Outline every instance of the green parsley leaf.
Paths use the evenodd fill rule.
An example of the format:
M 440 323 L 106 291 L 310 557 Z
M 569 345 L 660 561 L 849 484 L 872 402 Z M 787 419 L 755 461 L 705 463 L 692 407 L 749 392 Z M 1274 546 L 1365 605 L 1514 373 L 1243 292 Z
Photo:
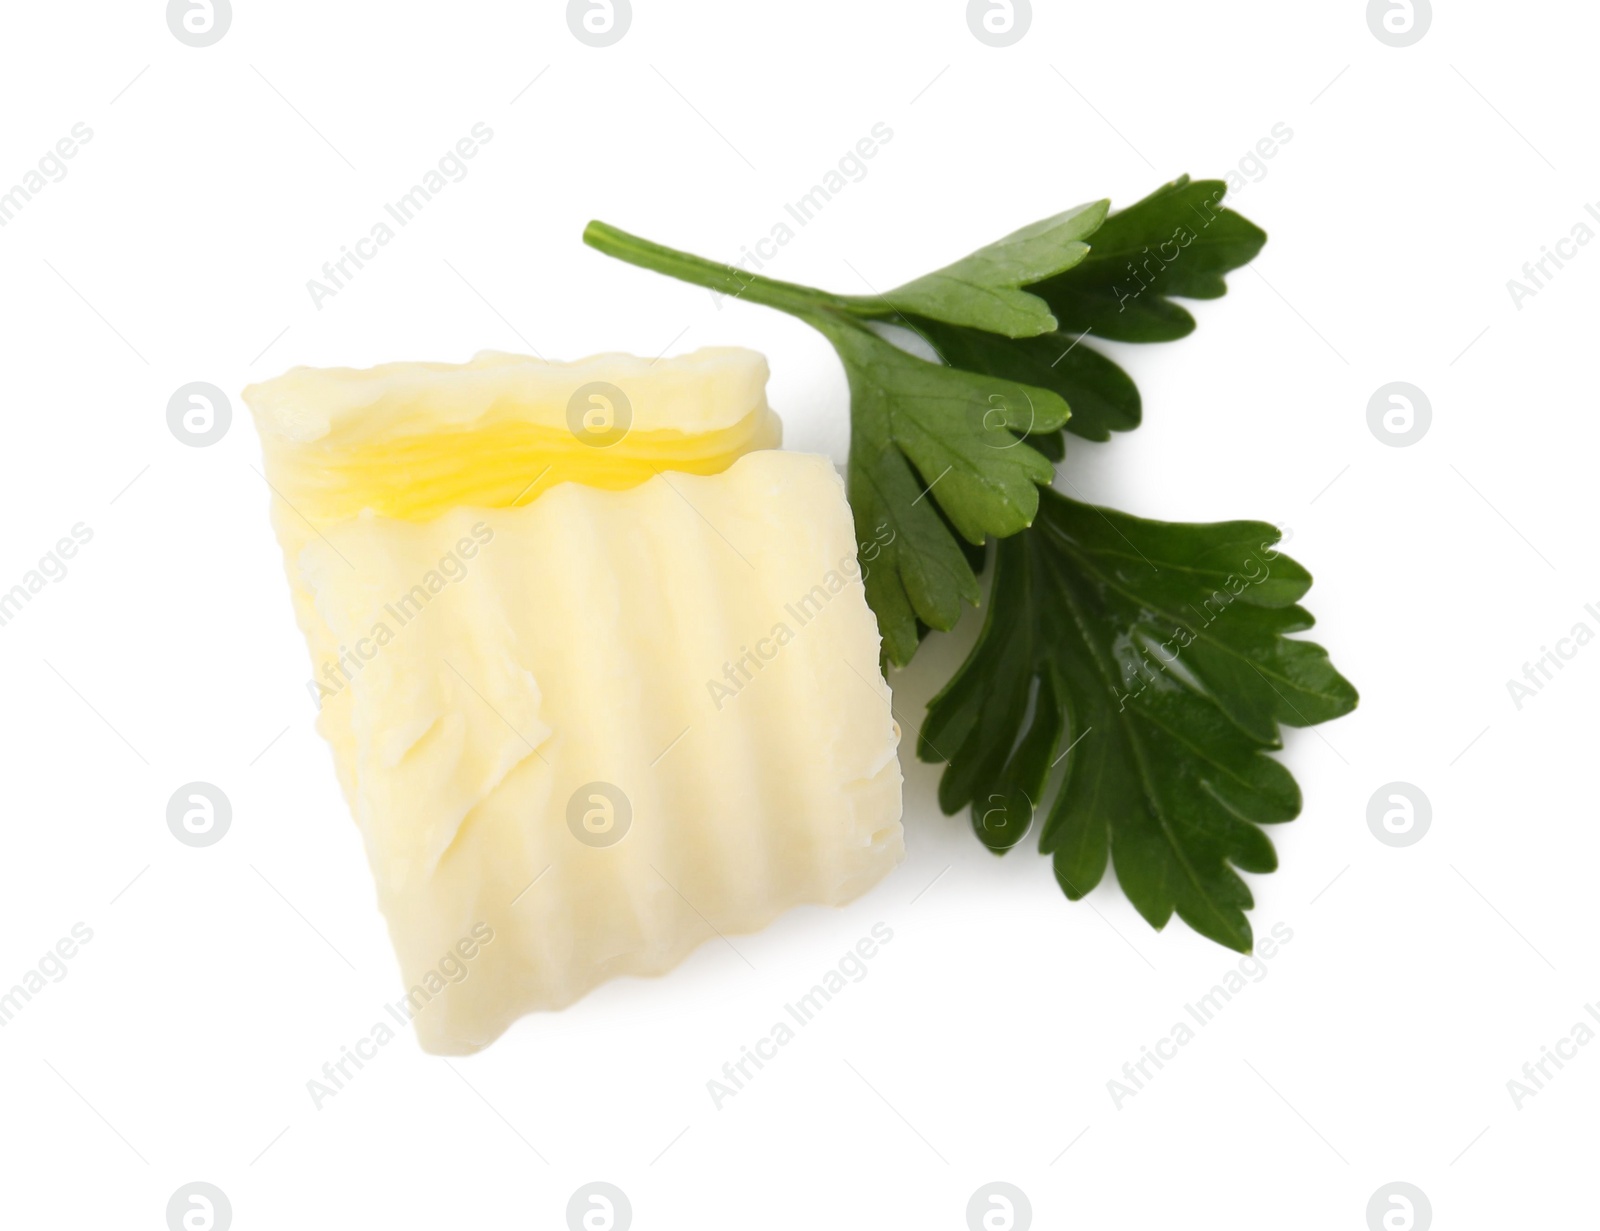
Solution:
M 950 264 L 887 293 L 882 299 L 866 298 L 857 301 L 873 313 L 884 300 L 896 312 L 976 328 L 1012 338 L 1030 337 L 1056 329 L 1056 321 L 1044 300 L 1020 288 L 1072 268 L 1090 254 L 1089 246 L 1082 241 L 1103 224 L 1110 202 L 1102 200 L 1078 207 L 1029 225 Z
M 1168 297 L 1211 299 L 1226 293 L 1224 274 L 1253 260 L 1265 243 L 1266 233 L 1235 212 L 1220 205 L 1227 188 L 1220 180 L 1190 181 L 1186 175 L 1166 185 L 1134 205 L 1110 215 L 1094 235 L 1090 255 L 1065 272 L 1029 287 L 1031 292 L 1048 303 L 1064 334 L 1092 333 L 1101 338 L 1134 342 L 1169 341 L 1188 335 L 1196 327 L 1192 315 Z
M 1321 647 L 1286 636 L 1312 626 L 1312 616 L 1296 604 L 1310 586 L 1310 574 L 1275 548 L 1279 532 L 1266 523 L 1165 524 L 1097 508 L 1046 490 L 1033 528 L 999 543 L 985 627 L 964 665 L 930 705 L 917 750 L 923 760 L 948 762 L 940 784 L 940 805 L 949 812 L 971 804 L 974 828 L 991 849 L 1003 852 L 1022 838 L 1037 809 L 1046 814 L 1039 839 L 1068 898 L 1079 899 L 1099 883 L 1109 859 L 1129 900 L 1154 927 L 1162 928 L 1174 912 L 1202 935 L 1245 953 L 1251 948 L 1250 890 L 1234 869 L 1266 873 L 1276 868 L 1276 852 L 1259 826 L 1294 819 L 1302 805 L 1298 788 L 1284 766 L 1265 753 L 1282 745 L 1278 726 L 1307 726 L 1349 713 L 1358 700 L 1355 689 L 1334 669 Z
M 850 298 L 757 276 L 644 240 L 594 221 L 585 231 L 585 241 L 614 257 L 792 313 L 829 337 L 845 368 L 852 396 L 852 434 L 848 486 L 870 604 L 879 620 L 887 660 L 899 666 L 911 660 L 925 631 L 952 629 L 965 606 L 976 605 L 980 592 L 973 566 L 961 544 L 981 547 L 987 537 L 1012 535 L 1033 521 L 1040 485 L 1050 484 L 1069 405 L 1057 391 L 995 373 L 962 371 L 914 356 L 874 332 L 881 322 L 906 319 L 889 298 Z M 1066 267 L 1084 255 L 1080 238 L 1105 216 L 1102 202 L 1036 223 L 950 267 L 960 275 L 933 279 L 918 293 L 927 310 L 958 317 L 995 311 L 990 290 L 1004 290 L 1004 283 Z
M 982 544 L 988 535 L 1009 536 L 1031 524 L 1038 504 L 1039 485 L 1052 482 L 1054 468 L 1015 434 L 1059 429 L 1069 417 L 1067 402 L 1052 392 L 1001 379 L 944 368 L 902 350 L 871 331 L 851 323 L 823 318 L 814 322 L 839 352 L 850 384 L 855 427 L 892 444 L 912 463 L 958 532 L 972 544 Z M 864 451 L 851 459 L 870 467 L 875 459 Z
M 882 542 L 888 528 L 887 551 L 868 568 L 866 583 L 891 662 L 908 662 L 919 642 L 917 623 L 947 631 L 959 617 L 961 600 L 974 604 L 979 600 L 976 578 L 948 529 L 931 507 L 935 501 L 953 529 L 970 543 L 981 546 L 987 536 L 1011 535 L 1033 522 L 1041 486 L 1055 475 L 1050 461 L 1023 442 L 1020 432 L 1057 430 L 1069 416 L 1066 402 L 1049 391 L 944 368 L 905 352 L 859 324 L 821 316 L 812 322 L 832 343 L 842 359 L 851 391 L 853 425 L 847 482 L 859 543 Z
M 950 366 L 972 372 L 984 373 L 1053 391 L 1067 402 L 1073 413 L 1065 429 L 1089 440 L 1108 440 L 1113 431 L 1127 431 L 1138 426 L 1143 412 L 1137 386 L 1121 367 L 1078 337 L 1053 332 L 1026 339 L 1010 340 L 989 333 L 916 317 L 911 324 Z M 1060 461 L 1060 451 L 1051 458 Z

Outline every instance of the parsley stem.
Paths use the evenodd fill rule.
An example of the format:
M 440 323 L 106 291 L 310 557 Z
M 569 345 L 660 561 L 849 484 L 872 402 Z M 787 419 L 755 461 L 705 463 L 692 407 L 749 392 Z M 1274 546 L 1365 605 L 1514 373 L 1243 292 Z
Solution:
M 735 266 L 717 262 L 652 242 L 596 220 L 589 223 L 584 232 L 584 242 L 609 256 L 730 296 L 806 317 L 825 309 L 855 314 L 861 311 L 860 301 L 792 283 L 767 278 Z

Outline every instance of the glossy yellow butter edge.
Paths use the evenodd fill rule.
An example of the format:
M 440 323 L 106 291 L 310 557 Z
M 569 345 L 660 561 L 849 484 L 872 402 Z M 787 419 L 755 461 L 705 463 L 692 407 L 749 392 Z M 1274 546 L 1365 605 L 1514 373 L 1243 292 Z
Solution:
M 366 369 L 299 367 L 243 391 L 263 444 L 266 476 L 281 497 L 313 524 L 337 522 L 367 509 L 391 517 L 422 521 L 461 505 L 500 507 L 526 503 L 563 481 L 609 488 L 630 487 L 665 469 L 715 474 L 744 453 L 781 444 L 781 424 L 766 402 L 767 363 L 759 353 L 741 348 L 705 348 L 691 354 L 655 360 L 608 353 L 572 362 L 550 362 L 527 356 L 485 351 L 466 364 L 397 363 Z

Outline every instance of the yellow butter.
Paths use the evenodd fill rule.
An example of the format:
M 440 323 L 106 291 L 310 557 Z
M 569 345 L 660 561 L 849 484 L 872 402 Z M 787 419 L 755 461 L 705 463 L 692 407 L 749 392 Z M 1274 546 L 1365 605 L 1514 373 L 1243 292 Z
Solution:
M 527 360 L 481 359 L 463 369 L 291 375 L 247 395 L 268 442 L 268 472 L 318 514 L 304 519 L 281 489 L 274 509 L 298 601 L 324 692 L 321 716 L 370 859 L 424 1047 L 449 1054 L 480 1049 L 527 1011 L 560 1008 L 615 974 L 662 974 L 702 942 L 751 932 L 798 903 L 843 904 L 879 880 L 902 856 L 897 736 L 841 482 L 827 459 L 753 448 L 778 434 L 764 395 L 765 365 L 747 352 L 702 352 L 685 360 L 592 359 L 582 375 L 626 389 L 633 422 L 617 443 L 574 455 L 560 385 L 509 408 L 497 382 L 515 369 L 524 391 L 541 382 Z M 490 455 L 501 430 L 543 441 L 514 464 Z M 549 465 L 567 478 L 515 503 L 516 482 Z M 458 982 L 437 976 L 441 958 L 466 939 L 473 954 Z M 437 460 L 412 494 L 399 458 L 410 448 Z M 446 509 L 432 475 L 450 472 L 469 495 Z M 708 474 L 666 465 L 668 448 Z M 452 441 L 473 461 L 449 462 Z

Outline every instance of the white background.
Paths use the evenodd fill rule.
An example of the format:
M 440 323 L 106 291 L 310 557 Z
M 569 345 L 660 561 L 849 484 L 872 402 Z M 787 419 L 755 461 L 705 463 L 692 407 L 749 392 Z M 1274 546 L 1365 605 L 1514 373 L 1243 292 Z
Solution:
M 639 1228 L 962 1228 L 974 1189 L 1000 1178 L 1027 1192 L 1037 1227 L 1364 1228 L 1369 1197 L 1394 1179 L 1422 1188 L 1440 1229 L 1589 1225 L 1600 1046 L 1588 1046 L 1518 1111 L 1505 1085 L 1600 1000 L 1595 973 L 1595 646 L 1518 711 L 1505 684 L 1600 601 L 1593 545 L 1597 245 L 1516 308 L 1505 284 L 1600 201 L 1591 62 L 1600 20 L 1590 5 L 1443 4 L 1421 42 L 1396 50 L 1374 38 L 1358 0 L 1261 6 L 1037 3 L 1028 35 L 1003 51 L 978 42 L 956 0 L 772 5 L 638 0 L 628 35 L 604 50 L 577 41 L 559 3 L 243 3 L 216 46 L 185 47 L 146 2 L 7 6 L 0 46 L 0 191 L 81 121 L 94 138 L 0 233 L 7 445 L 0 453 L 0 588 L 10 588 L 78 521 L 94 539 L 0 634 L 8 805 L 0 873 L 0 987 L 18 980 L 80 920 L 95 937 L 0 1034 L 2 1203 L 15 1226 L 161 1228 L 174 1189 L 204 1179 L 229 1194 L 235 1227 L 564 1227 L 567 1197 L 594 1178 L 626 1190 Z M 304 1084 L 401 990 L 358 840 L 319 737 L 241 387 L 297 363 L 359 365 L 532 347 L 549 357 L 741 343 L 767 352 L 790 447 L 844 454 L 847 398 L 838 362 L 802 324 L 607 260 L 579 244 L 591 216 L 714 257 L 734 260 L 880 120 L 895 136 L 767 272 L 848 292 L 895 285 L 1034 218 L 1104 194 L 1125 205 L 1178 172 L 1222 176 L 1280 121 L 1294 134 L 1234 203 L 1272 238 L 1181 344 L 1116 350 L 1145 393 L 1145 426 L 1104 446 L 1072 442 L 1066 474 L 1091 499 L 1174 520 L 1259 517 L 1289 526 L 1322 642 L 1363 694 L 1355 715 L 1286 742 L 1307 807 L 1274 835 L 1283 868 L 1252 880 L 1257 935 L 1284 922 L 1293 942 L 1120 1111 L 1106 1087 L 1239 960 L 1178 924 L 1153 934 L 1111 884 L 1071 905 L 1029 847 L 997 860 L 932 803 L 936 772 L 905 757 L 907 862 L 847 911 L 800 910 L 731 950 L 712 942 L 665 980 L 613 982 L 562 1014 L 524 1020 L 483 1055 L 445 1065 L 402 1036 L 318 1112 Z M 871 969 L 720 1111 L 705 1084 L 879 920 L 895 931 Z M 495 137 L 422 216 L 319 311 L 305 285 L 480 120 Z M 199 778 L 232 798 L 232 830 L 208 850 L 180 846 L 164 823 L 168 796 Z M 232 430 L 211 448 L 186 448 L 165 424 L 171 392 L 203 379 L 235 397 Z M 1419 444 L 1388 448 L 1367 428 L 1367 398 L 1395 379 L 1427 391 L 1434 422 Z M 1399 779 L 1432 800 L 1432 830 L 1397 850 L 1368 831 L 1368 798 Z M 901 712 L 914 715 L 963 650 L 954 636 L 892 680 Z

